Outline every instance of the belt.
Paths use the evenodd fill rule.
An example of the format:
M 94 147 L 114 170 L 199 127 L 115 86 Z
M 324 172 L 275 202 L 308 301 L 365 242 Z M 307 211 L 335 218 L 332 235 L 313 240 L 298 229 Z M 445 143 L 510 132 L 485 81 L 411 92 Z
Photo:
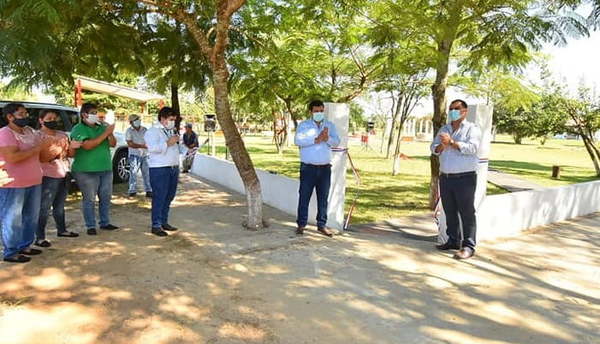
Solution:
M 154 167 L 148 167 L 151 169 L 166 169 L 168 168 L 173 169 L 181 167 L 178 165 L 172 165 L 174 166 L 170 166 Z
M 319 165 L 305 163 L 301 163 L 301 164 L 312 167 L 319 168 L 328 168 L 332 166 L 331 164 Z
M 455 173 L 440 173 L 440 176 L 448 178 L 458 178 L 463 177 L 476 175 L 476 172 L 474 171 L 469 171 L 471 172 Z

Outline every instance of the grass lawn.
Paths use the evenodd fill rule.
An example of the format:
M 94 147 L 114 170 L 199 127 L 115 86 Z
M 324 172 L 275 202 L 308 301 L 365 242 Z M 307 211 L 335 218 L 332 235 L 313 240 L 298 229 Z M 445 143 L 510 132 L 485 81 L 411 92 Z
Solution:
M 383 154 L 379 153 L 380 141 L 371 136 L 371 150 L 364 150 L 358 141 L 352 140 L 349 145 L 350 153 L 355 165 L 359 170 L 362 178 L 361 193 L 352 219 L 353 223 L 373 222 L 408 215 L 428 212 L 429 172 L 429 144 L 425 142 L 403 142 L 401 151 L 411 159 L 401 161 L 401 173 L 395 177 L 391 175 L 393 161 L 385 159 Z M 593 167 L 581 142 L 568 140 L 549 140 L 544 147 L 535 142 L 529 140 L 520 145 L 512 144 L 509 137 L 498 136 L 499 142 L 492 144 L 491 167 L 525 178 L 542 185 L 553 186 L 595 180 Z M 276 148 L 269 137 L 249 136 L 244 139 L 256 167 L 288 176 L 298 178 L 299 161 L 297 149 L 293 146 L 280 155 L 276 154 Z M 350 205 L 358 189 L 350 169 L 348 175 L 346 206 Z M 550 178 L 553 164 L 562 165 L 562 179 L 557 181 Z M 223 157 L 225 153 L 223 137 L 215 139 L 218 146 L 217 155 Z M 506 192 L 488 183 L 488 194 L 496 194 Z

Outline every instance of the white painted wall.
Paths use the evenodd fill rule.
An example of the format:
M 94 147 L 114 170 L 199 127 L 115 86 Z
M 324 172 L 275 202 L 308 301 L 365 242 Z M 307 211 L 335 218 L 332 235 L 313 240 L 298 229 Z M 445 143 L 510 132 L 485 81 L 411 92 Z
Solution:
M 526 191 L 485 197 L 477 212 L 478 229 L 477 236 L 478 242 L 517 234 L 523 230 L 593 213 L 600 212 L 600 181 L 558 187 Z M 299 181 L 285 176 L 271 174 L 262 170 L 256 170 L 261 182 L 264 202 L 295 217 L 297 208 Z M 223 186 L 239 193 L 244 193 L 244 187 L 236 168 L 232 162 L 198 153 L 195 159 L 191 173 Z M 313 223 L 316 215 L 316 200 L 314 194 L 309 210 L 309 222 Z
M 526 229 L 549 224 L 594 213 L 600 211 L 600 181 L 591 182 L 558 187 L 532 190 L 499 195 L 487 196 L 477 211 L 478 231 L 477 230 L 478 241 L 487 240 L 514 235 Z
M 257 169 L 256 171 L 261 184 L 262 194 L 264 203 L 283 211 L 296 217 L 299 185 L 299 180 Z M 237 170 L 233 162 L 204 154 L 197 154 L 194 161 L 191 173 L 223 186 L 238 193 L 245 194 L 245 188 Z M 316 193 L 313 193 L 309 210 L 309 222 L 314 224 L 316 216 Z
M 325 113 L 328 120 L 334 123 L 337 133 L 340 138 L 340 143 L 338 147 L 343 150 L 333 150 L 332 155 L 331 182 L 328 206 L 328 218 L 327 225 L 338 230 L 343 230 L 344 222 L 344 211 L 346 182 L 347 160 L 347 155 L 344 149 L 348 147 L 349 113 L 350 109 L 348 104 L 336 103 L 325 103 Z M 309 221 L 315 218 L 309 210 Z M 311 198 L 311 209 L 314 202 Z M 317 193 L 314 191 L 313 196 Z

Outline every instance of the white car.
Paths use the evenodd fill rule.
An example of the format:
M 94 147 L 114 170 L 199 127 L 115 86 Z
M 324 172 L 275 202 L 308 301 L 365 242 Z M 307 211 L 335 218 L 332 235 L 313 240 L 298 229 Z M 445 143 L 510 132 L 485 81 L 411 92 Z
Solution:
M 58 113 L 59 130 L 69 133 L 74 125 L 79 124 L 79 113 L 78 109 L 58 104 L 31 102 L 23 101 L 25 102 L 13 101 L 23 104 L 29 112 L 30 126 L 35 129 L 39 129 L 39 124 L 38 117 L 40 112 L 45 109 L 51 109 Z M 111 149 L 111 153 L 113 166 L 114 183 L 123 183 L 129 180 L 128 147 L 124 135 L 115 131 L 114 135 L 117 140 L 117 145 Z M 4 127 L 7 121 L 0 115 L 0 127 Z M 2 108 L 11 101 L 0 100 L 0 109 Z

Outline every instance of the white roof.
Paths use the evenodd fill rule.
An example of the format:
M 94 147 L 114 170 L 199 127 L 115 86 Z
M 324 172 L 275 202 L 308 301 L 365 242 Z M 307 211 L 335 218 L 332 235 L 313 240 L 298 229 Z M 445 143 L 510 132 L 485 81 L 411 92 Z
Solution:
M 145 103 L 152 100 L 159 100 L 164 98 L 163 96 L 143 91 L 128 87 L 110 83 L 78 75 L 74 75 L 76 84 L 81 81 L 81 89 L 95 92 L 128 98 Z

